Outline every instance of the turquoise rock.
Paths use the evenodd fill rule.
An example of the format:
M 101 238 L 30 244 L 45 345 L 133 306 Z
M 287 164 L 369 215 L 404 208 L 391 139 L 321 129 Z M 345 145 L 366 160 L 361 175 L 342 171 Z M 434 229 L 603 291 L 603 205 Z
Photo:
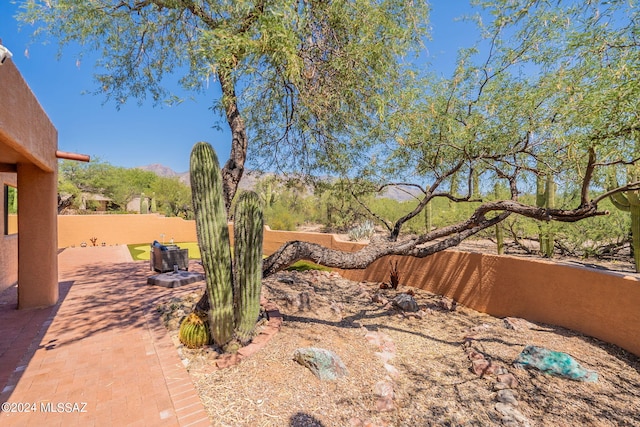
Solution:
M 348 374 L 346 367 L 337 354 L 326 349 L 310 347 L 311 348 L 300 348 L 294 351 L 293 359 L 302 365 L 308 368 L 321 380 L 335 380 Z
M 597 372 L 585 369 L 571 356 L 566 353 L 551 350 L 541 347 L 528 345 L 521 353 L 514 362 L 514 366 L 519 367 L 531 367 L 548 374 L 583 382 L 597 382 L 598 378 Z

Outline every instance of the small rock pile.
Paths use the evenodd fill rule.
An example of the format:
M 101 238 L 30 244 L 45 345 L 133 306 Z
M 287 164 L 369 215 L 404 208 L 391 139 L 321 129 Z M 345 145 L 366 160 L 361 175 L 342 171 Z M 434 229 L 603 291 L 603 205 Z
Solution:
M 471 363 L 471 370 L 477 375 L 481 377 L 492 375 L 496 378 L 492 390 L 496 392 L 494 409 L 498 414 L 500 420 L 504 426 L 513 427 L 529 427 L 532 423 L 517 409 L 518 403 L 518 391 L 517 393 L 518 383 L 516 377 L 500 364 L 493 362 L 490 357 L 478 349 L 475 342 L 479 334 L 490 329 L 492 327 L 486 323 L 472 328 L 464 335 L 463 347 Z

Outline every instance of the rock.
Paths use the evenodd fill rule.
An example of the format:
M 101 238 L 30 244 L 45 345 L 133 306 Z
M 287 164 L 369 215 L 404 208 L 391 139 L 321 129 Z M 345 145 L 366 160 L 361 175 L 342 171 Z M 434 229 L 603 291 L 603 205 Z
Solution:
M 374 394 L 379 397 L 387 397 L 394 398 L 394 393 L 393 384 L 388 381 L 383 380 L 377 382 L 374 386 Z
M 501 374 L 497 375 L 497 381 L 500 383 L 506 384 L 509 388 L 514 389 L 518 387 L 518 382 L 514 375 L 510 373 L 506 373 L 508 374 Z
M 509 389 L 509 385 L 505 383 L 500 382 L 496 382 L 493 386 L 493 390 L 496 391 L 507 389 Z
M 384 367 L 392 378 L 399 378 L 397 377 L 401 374 L 400 373 L 397 368 L 396 368 L 392 365 L 388 363 L 384 363 Z
M 518 367 L 529 367 L 537 369 L 548 374 L 578 381 L 591 382 L 597 382 L 598 378 L 598 374 L 594 371 L 587 370 L 580 365 L 573 357 L 566 353 L 551 350 L 541 347 L 529 345 L 525 348 L 514 362 L 514 365 Z
M 512 423 L 508 425 L 514 425 L 513 422 L 518 422 L 515 425 L 526 427 L 530 426 L 529 420 L 517 409 L 511 405 L 505 403 L 497 402 L 494 407 L 498 413 L 502 415 L 503 424 Z
M 395 410 L 395 406 L 392 399 L 386 398 L 379 398 L 376 402 L 376 410 L 379 412 L 389 412 Z
M 534 328 L 536 325 L 524 319 L 520 318 L 511 317 L 507 317 L 503 319 L 505 328 L 512 329 L 517 331 Z
M 374 389 L 374 393 L 378 398 L 376 404 L 376 411 L 383 412 L 395 410 L 395 406 L 393 402 L 394 395 L 393 384 L 389 381 L 380 381 L 375 384 Z
M 405 293 L 399 293 L 392 301 L 394 306 L 399 308 L 403 311 L 412 312 L 417 312 L 419 309 L 418 304 L 412 296 Z
M 373 302 L 385 305 L 389 302 L 388 301 L 381 293 L 377 292 L 371 297 L 372 301 Z
M 387 335 L 381 332 L 367 331 L 365 338 L 370 344 L 377 346 L 379 350 L 383 352 L 387 352 L 393 355 L 396 353 L 396 348 L 394 343 L 392 339 Z
M 504 390 L 500 390 L 497 392 L 497 396 L 496 398 L 499 402 L 506 403 L 516 406 L 518 405 L 517 397 L 517 393 L 514 391 L 510 389 L 502 389 Z
M 340 316 L 342 313 L 344 309 L 344 308 L 343 304 L 334 302 L 332 302 L 330 306 L 330 308 L 336 315 Z
M 470 350 L 468 353 L 468 356 L 470 360 L 483 359 L 485 358 L 484 355 L 474 350 Z
M 498 375 L 507 374 L 509 373 L 506 368 L 505 368 L 501 366 L 495 370 L 495 374 Z
M 349 374 L 346 367 L 337 354 L 329 350 L 311 347 L 309 348 L 299 348 L 294 351 L 293 359 L 300 364 L 308 368 L 321 380 L 335 380 Z
M 483 358 L 481 359 L 472 359 L 472 365 L 471 369 L 476 375 L 483 376 L 489 374 L 494 374 L 498 366 L 494 364 L 490 361 Z
M 395 357 L 395 352 L 385 351 L 381 351 L 383 352 L 378 352 L 374 353 L 375 355 L 376 356 L 382 360 L 385 363 L 389 362 L 389 361 Z
M 453 299 L 444 296 L 439 300 L 438 305 L 445 310 L 450 311 L 455 311 L 457 304 Z

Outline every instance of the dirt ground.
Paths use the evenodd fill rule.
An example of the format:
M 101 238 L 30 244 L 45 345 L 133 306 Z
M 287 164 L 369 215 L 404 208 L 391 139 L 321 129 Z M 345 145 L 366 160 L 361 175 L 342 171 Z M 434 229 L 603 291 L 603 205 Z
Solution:
M 158 307 L 215 426 L 354 426 L 640 426 L 640 359 L 617 347 L 563 328 L 516 319 L 500 319 L 468 309 L 432 293 L 401 286 L 396 290 L 380 288 L 380 283 L 351 282 L 334 273 L 315 271 L 287 272 L 277 274 L 263 281 L 263 295 L 278 305 L 284 320 L 280 331 L 259 351 L 235 366 L 220 370 L 210 369 L 218 355 L 210 348 L 191 350 L 182 346 L 176 337 L 179 324 L 201 292 L 176 290 L 175 296 Z M 548 375 L 532 369 L 515 368 L 513 362 L 528 344 L 568 353 L 583 367 L 598 372 L 598 382 L 580 382 Z M 338 355 L 347 368 L 348 375 L 333 381 L 322 381 L 292 358 L 297 348 L 325 348 Z M 392 302 L 402 293 L 411 293 L 418 306 L 415 312 L 403 311 Z

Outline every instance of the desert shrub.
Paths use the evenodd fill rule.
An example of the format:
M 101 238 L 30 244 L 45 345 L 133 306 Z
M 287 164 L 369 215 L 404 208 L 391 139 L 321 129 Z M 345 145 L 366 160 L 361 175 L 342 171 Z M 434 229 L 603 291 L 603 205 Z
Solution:
M 375 232 L 374 225 L 373 221 L 367 220 L 362 223 L 351 228 L 348 232 L 348 236 L 350 240 L 355 241 L 370 239 Z

